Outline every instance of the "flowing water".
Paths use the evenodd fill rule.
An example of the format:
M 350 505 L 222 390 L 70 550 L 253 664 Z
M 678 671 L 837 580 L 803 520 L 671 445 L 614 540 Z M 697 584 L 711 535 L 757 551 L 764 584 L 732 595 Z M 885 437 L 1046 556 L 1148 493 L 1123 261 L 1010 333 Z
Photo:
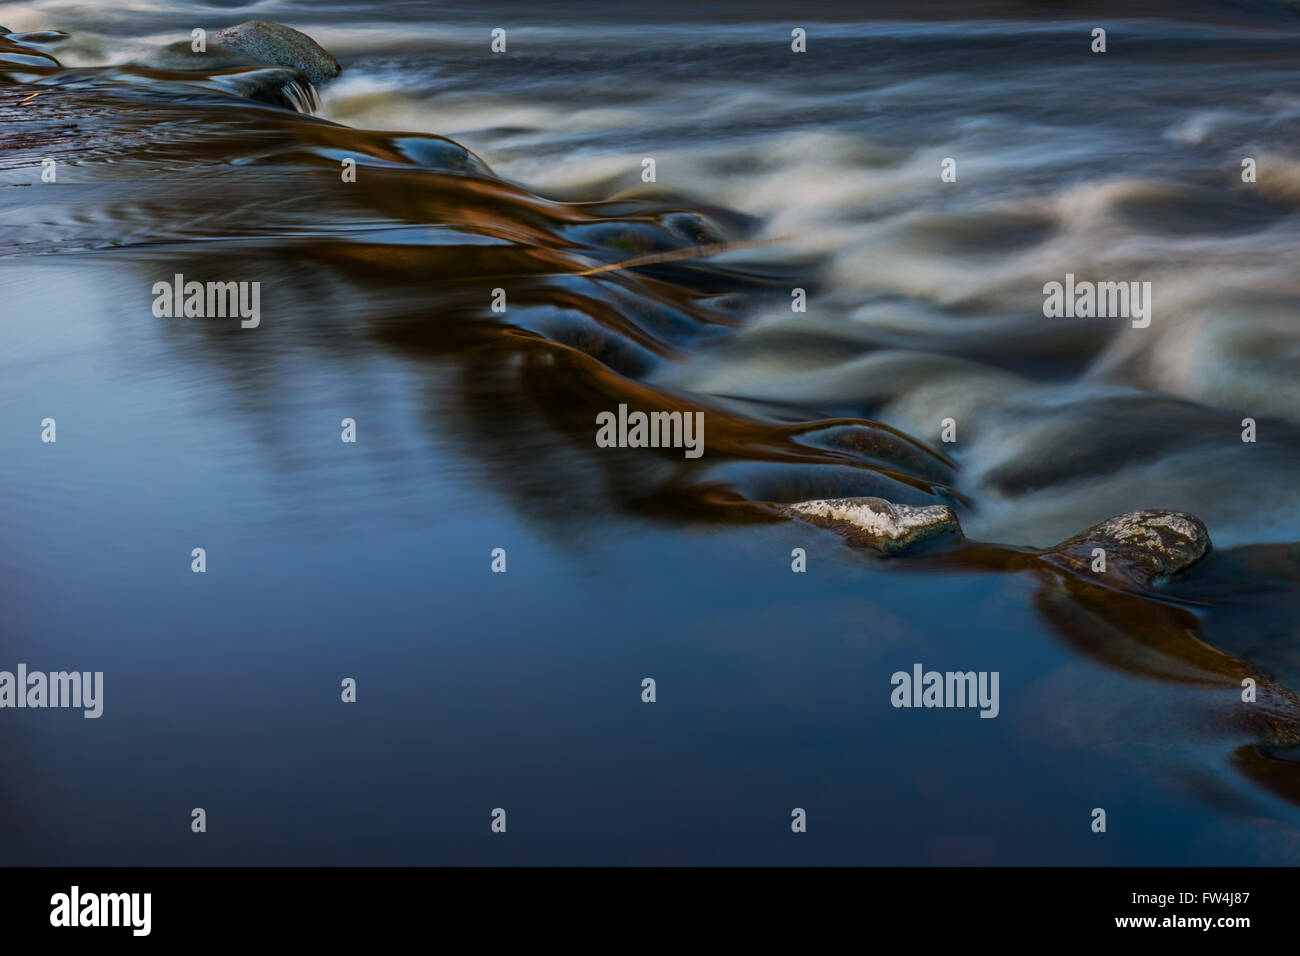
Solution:
M 0 713 L 0 863 L 1293 863 L 1300 852 L 1300 771 L 1285 746 L 1288 715 L 1243 718 L 1242 677 L 1300 689 L 1300 336 L 1295 252 L 1300 236 L 1300 17 L 1281 3 L 947 4 L 670 4 L 621 13 L 604 4 L 188 3 L 0 2 L 0 25 L 69 34 L 0 43 L 0 666 L 104 671 L 104 717 L 28 709 Z M 1206 522 L 1216 550 L 1188 575 L 1133 594 L 1053 573 L 1026 557 L 1114 514 L 1145 508 L 1189 510 Z M 884 559 L 778 514 L 788 502 L 859 494 L 956 508 L 970 545 L 913 558 Z M 343 63 L 343 76 L 317 91 L 277 68 L 202 68 L 166 47 L 250 18 L 304 30 Z M 1001 713 L 893 708 L 889 676 L 914 665 L 1000 673 Z M 596 415 L 620 407 L 705 413 L 704 453 L 596 447 Z M 1150 281 L 1152 319 L 1044 317 L 1044 282 Z M 260 282 L 259 319 L 156 317 L 154 283 Z M 792 807 L 808 810 L 808 833 L 791 836 Z M 494 807 L 510 814 L 505 837 L 488 829 Z M 190 833 L 191 808 L 207 810 L 208 833 Z M 357 703 L 340 702 L 342 678 L 357 680 Z M 1094 27 L 1107 28 L 1107 53 L 1090 52 Z M 791 52 L 792 28 L 807 30 L 807 53 Z

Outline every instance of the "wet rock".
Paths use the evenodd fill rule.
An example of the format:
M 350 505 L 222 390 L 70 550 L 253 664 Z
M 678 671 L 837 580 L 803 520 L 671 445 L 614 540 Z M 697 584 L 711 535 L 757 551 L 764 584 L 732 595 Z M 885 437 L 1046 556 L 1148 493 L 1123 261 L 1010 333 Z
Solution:
M 850 543 L 870 546 L 886 554 L 893 554 L 943 536 L 961 534 L 961 529 L 953 509 L 941 505 L 915 506 L 893 503 L 875 496 L 804 501 L 789 506 L 783 510 L 789 516 L 841 532 Z
M 61 66 L 57 59 L 32 45 L 20 42 L 17 36 L 10 36 L 0 35 L 0 62 L 7 66 L 44 68 L 49 67 L 57 68 Z
M 731 239 L 718 225 L 700 214 L 692 212 L 673 212 L 662 217 L 662 223 L 668 230 L 693 245 L 709 245 L 725 243 Z
M 319 103 L 313 86 L 305 81 L 297 71 L 286 68 L 247 69 L 239 73 L 219 74 L 211 78 L 209 85 L 249 99 L 309 114 L 319 108 Z
M 208 42 L 208 51 L 217 55 L 236 57 L 249 62 L 296 69 L 308 78 L 313 84 L 320 85 L 340 75 L 343 69 L 336 59 L 307 35 L 281 24 L 265 21 L 249 21 L 218 31 Z
M 60 63 L 53 57 L 37 53 L 33 51 L 16 52 L 10 49 L 0 48 L 0 65 L 18 67 L 59 67 Z
M 939 454 L 915 441 L 880 427 L 860 424 L 839 424 L 828 427 L 820 427 L 802 432 L 799 442 L 815 447 L 837 452 L 846 452 L 857 459 L 879 463 L 925 480 L 940 484 L 951 484 L 955 473 L 951 464 Z
M 1200 519 L 1186 512 L 1154 510 L 1144 510 L 1122 514 L 1100 523 L 1044 552 L 1043 559 L 1083 574 L 1143 586 L 1158 584 L 1193 565 L 1208 553 L 1211 544 L 1207 529 Z M 1105 571 L 1093 571 L 1096 548 L 1105 552 Z
M 56 43 L 68 38 L 69 34 L 58 31 L 40 31 L 34 32 L 8 34 L 10 39 L 18 42 L 36 44 L 45 44 Z M 0 34 L 9 32 L 0 27 Z
M 456 142 L 436 135 L 412 135 L 392 138 L 391 145 L 412 162 L 422 167 L 443 171 L 469 172 L 481 175 L 491 175 L 491 170 L 480 158 Z

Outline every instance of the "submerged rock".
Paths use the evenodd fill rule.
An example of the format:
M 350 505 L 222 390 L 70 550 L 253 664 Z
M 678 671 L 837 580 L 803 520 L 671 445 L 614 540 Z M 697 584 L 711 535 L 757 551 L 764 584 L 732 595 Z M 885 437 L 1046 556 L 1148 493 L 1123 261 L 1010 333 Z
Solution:
M 8 35 L 0 28 L 0 65 L 19 67 L 61 67 L 59 60 L 40 49 L 34 44 L 23 40 L 24 35 L 16 34 Z
M 307 35 L 281 24 L 265 21 L 248 21 L 219 31 L 209 41 L 208 52 L 239 58 L 249 62 L 296 69 L 308 78 L 313 84 L 320 85 L 340 75 L 343 69 L 335 58 Z
M 1043 557 L 1051 563 L 1063 564 L 1074 571 L 1095 576 L 1100 579 L 1117 578 L 1144 586 L 1161 582 L 1193 565 L 1208 553 L 1211 543 L 1206 526 L 1194 515 L 1178 511 L 1144 510 L 1122 514 L 1102 522 L 1044 552 Z M 1105 571 L 1093 570 L 1097 557 L 1093 552 L 1097 549 L 1104 551 Z
M 21 33 L 10 33 L 0 26 L 0 33 L 8 34 L 10 39 L 21 43 L 43 44 L 56 43 L 68 38 L 69 34 L 59 31 L 44 31 Z
M 287 68 L 257 68 L 235 73 L 226 73 L 214 75 L 207 84 L 249 99 L 305 113 L 312 113 L 320 107 L 314 86 L 307 82 L 298 71 Z
M 0 46 L 0 65 L 18 67 L 61 67 L 60 63 L 53 57 L 33 51 L 24 49 L 20 52 L 13 48 Z
M 953 509 L 943 505 L 919 506 L 897 504 L 876 497 L 861 497 L 804 501 L 784 508 L 786 515 L 844 533 L 851 543 L 871 546 L 886 554 L 892 554 L 945 535 L 961 535 L 961 529 Z

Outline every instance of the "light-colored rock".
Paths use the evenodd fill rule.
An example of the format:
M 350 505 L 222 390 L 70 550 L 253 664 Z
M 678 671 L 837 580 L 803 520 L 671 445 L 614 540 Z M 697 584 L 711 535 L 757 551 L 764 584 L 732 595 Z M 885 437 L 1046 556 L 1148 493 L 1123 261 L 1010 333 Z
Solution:
M 1063 564 L 1076 572 L 1096 576 L 1099 580 L 1116 579 L 1145 586 L 1162 581 L 1190 567 L 1206 555 L 1212 546 L 1205 524 L 1192 514 L 1178 511 L 1143 510 L 1112 517 L 1047 550 L 1042 556 L 1051 563 Z M 1099 548 L 1105 552 L 1106 569 L 1105 573 L 1093 571 L 1094 551 Z
M 895 553 L 941 536 L 962 534 L 960 526 L 953 509 L 943 505 L 921 506 L 897 504 L 875 497 L 809 500 L 790 505 L 784 510 L 789 516 L 842 532 L 851 543 L 868 545 L 886 554 Z

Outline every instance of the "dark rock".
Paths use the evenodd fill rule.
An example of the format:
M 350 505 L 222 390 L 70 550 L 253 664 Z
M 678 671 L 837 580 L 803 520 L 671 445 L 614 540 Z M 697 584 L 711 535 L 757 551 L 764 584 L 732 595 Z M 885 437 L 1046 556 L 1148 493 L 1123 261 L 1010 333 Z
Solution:
M 482 175 L 491 175 L 490 170 L 481 159 L 461 145 L 449 139 L 433 135 L 413 135 L 392 138 L 391 144 L 405 157 L 415 164 L 431 169 L 462 172 L 470 172 Z
M 217 31 L 208 43 L 208 51 L 217 55 L 234 56 L 249 62 L 297 69 L 314 84 L 320 85 L 340 75 L 343 69 L 336 59 L 307 35 L 281 24 L 264 21 L 249 21 Z
M 246 70 L 238 73 L 216 74 L 210 82 L 219 88 L 249 99 L 305 113 L 313 112 L 319 105 L 314 88 L 297 71 L 286 68 L 263 68 Z
M 662 216 L 662 224 L 670 231 L 693 245 L 715 245 L 727 242 L 730 238 L 718 225 L 700 214 L 692 212 L 674 212 Z
M 876 497 L 860 497 L 804 501 L 785 507 L 784 512 L 788 516 L 841 532 L 850 543 L 873 547 L 885 554 L 893 554 L 946 535 L 961 535 L 961 529 L 953 509 L 943 505 L 916 506 L 897 504 Z
M 58 31 L 40 31 L 38 32 L 18 33 L 10 34 L 9 39 L 19 42 L 34 44 L 43 44 L 56 43 L 68 38 L 69 34 Z M 0 33 L 8 32 L 0 28 Z

